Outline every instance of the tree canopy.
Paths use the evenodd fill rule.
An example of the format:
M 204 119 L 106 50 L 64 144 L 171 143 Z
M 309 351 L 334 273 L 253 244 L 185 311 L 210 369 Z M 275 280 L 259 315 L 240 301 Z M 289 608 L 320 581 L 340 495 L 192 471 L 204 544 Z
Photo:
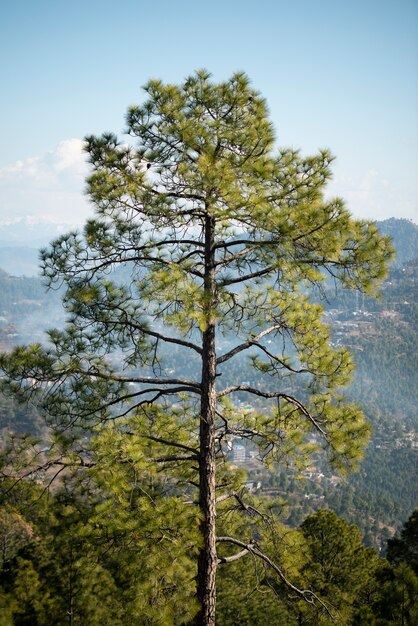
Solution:
M 303 457 L 318 446 L 326 448 L 331 461 L 344 470 L 356 463 L 369 434 L 361 409 L 344 399 L 340 389 L 349 382 L 352 366 L 347 350 L 331 345 L 330 330 L 321 319 L 322 307 L 310 298 L 329 278 L 341 285 L 374 293 L 393 251 L 372 222 L 352 219 L 341 198 L 326 198 L 324 189 L 331 175 L 332 156 L 325 150 L 306 158 L 290 148 L 277 151 L 265 101 L 241 72 L 216 85 L 206 71 L 198 71 L 179 86 L 152 80 L 145 87 L 145 103 L 130 108 L 126 117 L 128 141 L 124 143 L 111 133 L 85 139 L 91 170 L 86 189 L 97 215 L 81 231 L 65 234 L 42 252 L 43 275 L 49 286 L 64 286 L 63 304 L 68 314 L 66 328 L 49 330 L 47 344 L 20 347 L 0 360 L 6 376 L 3 386 L 22 399 L 35 399 L 52 429 L 52 442 L 43 467 L 48 472 L 93 465 L 89 448 L 94 432 L 130 441 L 117 448 L 120 464 L 139 464 L 167 477 L 167 492 L 198 514 L 197 595 L 199 610 L 196 623 L 214 624 L 217 566 L 250 554 L 268 564 L 281 582 L 312 603 L 316 599 L 293 586 L 276 561 L 266 554 L 251 521 L 264 515 L 240 494 L 241 477 L 226 463 L 233 440 L 242 439 L 268 463 Z M 247 356 L 261 381 L 230 380 L 231 363 Z M 226 511 L 237 513 L 239 521 L 226 523 Z

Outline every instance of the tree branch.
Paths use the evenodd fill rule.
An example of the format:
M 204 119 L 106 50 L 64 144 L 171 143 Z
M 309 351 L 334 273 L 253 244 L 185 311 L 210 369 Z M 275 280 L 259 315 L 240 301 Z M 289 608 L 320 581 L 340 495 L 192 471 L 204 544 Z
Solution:
M 139 435 L 157 443 L 161 443 L 168 446 L 180 448 L 192 453 L 193 458 L 198 458 L 199 454 L 198 450 L 190 446 L 176 442 L 175 442 L 151 435 Z
M 185 455 L 170 455 L 161 457 L 153 458 L 152 457 L 151 461 L 157 463 L 161 463 L 179 461 L 196 460 L 196 455 L 189 455 L 183 454 Z
M 129 377 L 115 376 L 92 370 L 90 374 L 102 379 L 116 382 L 139 383 L 145 384 L 166 385 L 182 385 L 193 388 L 192 390 L 196 389 L 200 390 L 201 386 L 200 383 L 181 379 L 147 378 L 149 377 Z
M 244 556 L 250 553 L 250 551 L 246 548 L 241 551 L 237 553 L 234 555 L 226 557 L 218 557 L 218 564 L 221 564 L 230 563 L 238 560 Z
M 197 345 L 191 342 L 177 338 L 166 336 L 158 332 L 150 330 L 143 326 L 132 322 L 128 322 L 128 325 L 132 328 L 141 332 L 145 335 L 151 336 L 161 340 L 168 343 L 172 343 L 186 347 L 191 349 L 195 351 L 199 354 L 202 354 L 202 349 Z
M 224 241 L 220 242 L 214 246 L 214 250 L 221 249 L 227 249 L 234 246 L 239 245 L 250 245 L 253 247 L 263 247 L 269 245 L 277 245 L 282 241 L 279 239 L 267 239 L 263 240 L 259 239 L 260 240 L 244 239 L 236 239 L 229 241 Z
M 232 279 L 227 279 L 221 282 L 222 286 L 227 286 L 233 284 L 244 282 L 252 279 L 267 275 L 276 269 L 276 266 L 270 265 L 264 269 Z
M 259 334 L 245 342 L 237 346 L 227 353 L 220 356 L 217 360 L 217 364 L 223 363 L 231 358 L 237 354 L 245 350 L 254 345 L 257 345 L 260 340 L 265 336 L 276 330 L 280 329 L 284 325 L 280 324 L 276 324 L 259 333 Z
M 258 396 L 269 399 L 278 398 L 282 398 L 297 407 L 321 434 L 326 440 L 328 439 L 327 434 L 304 405 L 304 404 L 292 396 L 281 392 L 267 392 L 245 385 L 238 385 L 234 386 L 231 386 L 217 393 L 217 397 L 219 398 L 237 391 L 243 391 Z
M 301 590 L 290 582 L 279 567 L 264 553 L 257 548 L 255 544 L 247 544 L 234 538 L 226 536 L 216 537 L 216 542 L 225 542 L 233 544 L 243 548 L 243 551 L 250 553 L 259 558 L 272 568 L 284 584 L 299 597 L 308 603 L 315 606 L 318 602 L 335 624 L 336 621 L 334 617 L 323 600 L 322 600 L 313 592 L 309 590 Z
M 270 352 L 266 347 L 261 344 L 257 343 L 258 344 L 254 344 L 269 357 L 273 361 L 277 363 L 290 372 L 298 374 L 303 373 L 310 373 L 310 370 L 305 368 L 295 369 L 293 368 L 278 357 Z

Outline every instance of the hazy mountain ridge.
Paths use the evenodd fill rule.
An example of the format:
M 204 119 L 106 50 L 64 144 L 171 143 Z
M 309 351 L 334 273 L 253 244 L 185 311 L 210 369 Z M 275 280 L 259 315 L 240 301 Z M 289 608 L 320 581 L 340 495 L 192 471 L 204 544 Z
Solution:
M 413 393 L 416 386 L 417 306 L 415 300 L 418 263 L 408 260 L 412 255 L 417 256 L 415 247 L 418 227 L 407 220 L 394 219 L 383 222 L 382 232 L 389 231 L 398 247 L 398 259 L 408 259 L 404 268 L 394 265 L 382 289 L 382 298 L 377 301 L 344 290 L 322 303 L 326 305 L 325 319 L 333 325 L 333 341 L 337 344 L 349 346 L 357 365 L 354 381 L 349 391 L 350 397 L 362 406 L 373 429 L 373 437 L 359 472 L 343 482 L 317 464 L 300 480 L 285 471 L 267 474 L 257 466 L 250 468 L 251 479 L 262 484 L 263 491 L 270 490 L 286 497 L 289 503 L 290 523 L 297 525 L 308 512 L 327 505 L 350 521 L 357 523 L 371 544 L 383 545 L 390 529 L 401 523 L 415 506 L 417 495 L 415 483 L 411 479 L 416 463 L 418 444 L 417 432 L 418 428 L 417 400 Z M 43 340 L 45 327 L 62 327 L 65 315 L 57 292 L 46 292 L 40 278 L 17 277 L 0 270 L 0 349 L 7 350 L 17 344 Z M 36 412 L 31 416 L 0 396 L 0 428 L 23 430 L 37 422 Z M 235 370 L 229 373 L 244 379 L 255 374 L 248 370 L 248 363 L 243 359 L 237 361 Z M 194 365 L 175 352 L 173 356 L 177 373 Z
M 11 223 L 0 224 L 0 267 L 9 274 L 15 276 L 39 276 L 39 249 L 47 246 L 49 242 L 66 232 L 74 230 L 74 226 L 68 223 L 56 223 L 40 221 L 34 222 L 30 220 L 21 219 Z
M 398 266 L 402 266 L 412 260 L 418 258 L 418 225 L 410 220 L 403 218 L 391 218 L 386 220 L 377 222 L 380 232 L 385 235 L 389 235 L 393 239 L 393 244 L 396 250 L 396 256 L 394 264 Z
M 33 224 L 22 221 L 9 224 L 0 225 L 0 267 L 8 273 L 14 276 L 39 276 L 39 248 L 47 246 L 49 242 L 63 233 L 74 230 L 74 226 L 67 224 L 57 224 L 41 223 Z M 410 220 L 403 218 L 392 218 L 377 222 L 380 231 L 384 234 L 392 237 L 396 252 L 395 265 L 400 266 L 418 257 L 418 226 Z

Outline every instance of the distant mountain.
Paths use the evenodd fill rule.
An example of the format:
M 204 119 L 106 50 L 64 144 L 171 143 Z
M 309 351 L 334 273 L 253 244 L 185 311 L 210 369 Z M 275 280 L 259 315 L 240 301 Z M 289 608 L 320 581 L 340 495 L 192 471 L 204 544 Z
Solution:
M 0 267 L 12 276 L 25 276 L 30 277 L 39 275 L 39 252 L 38 248 L 14 246 L 2 246 L 0 242 Z
M 0 224 L 0 267 L 12 276 L 39 276 L 39 249 L 47 246 L 49 242 L 66 232 L 74 229 L 73 225 L 63 223 L 59 224 L 43 221 L 34 222 L 28 219 L 23 219 L 7 224 Z
M 74 229 L 74 225 L 67 223 L 54 223 L 43 220 L 35 221 L 27 218 L 25 219 L 19 219 L 14 222 L 8 223 L 0 223 L 0 247 L 27 247 L 37 249 L 46 245 L 53 239 L 64 233 Z
M 0 267 L 8 273 L 14 276 L 39 276 L 39 249 L 48 245 L 48 243 L 63 233 L 73 230 L 75 226 L 68 224 L 34 223 L 23 220 L 10 224 L 0 224 Z M 386 220 L 377 222 L 379 229 L 383 234 L 391 236 L 396 250 L 395 265 L 399 267 L 418 257 L 418 226 L 413 222 L 406 219 L 391 218 Z
M 396 250 L 396 256 L 394 264 L 401 267 L 410 261 L 418 258 L 418 226 L 412 220 L 393 218 L 377 222 L 380 232 L 385 235 L 389 235 L 392 239 Z
M 62 327 L 64 323 L 65 313 L 61 303 L 61 292 L 52 290 L 48 292 L 40 277 L 27 277 L 11 275 L 0 269 L 0 351 L 9 349 L 18 344 L 32 343 L 37 341 L 41 342 L 45 340 L 44 330 L 48 327 Z

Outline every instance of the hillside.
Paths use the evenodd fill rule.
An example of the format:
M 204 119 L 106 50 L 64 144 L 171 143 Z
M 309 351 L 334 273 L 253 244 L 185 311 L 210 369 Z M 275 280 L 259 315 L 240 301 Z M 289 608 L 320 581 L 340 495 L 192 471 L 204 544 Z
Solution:
M 0 267 L 9 274 L 15 276 L 39 276 L 39 247 L 44 247 L 52 240 L 60 234 L 61 230 L 57 230 L 57 226 L 48 228 L 45 226 L 41 229 L 22 223 L 21 224 L 4 226 L 0 227 Z M 398 267 L 418 257 L 418 226 L 413 222 L 406 219 L 391 218 L 387 220 L 377 222 L 379 229 L 382 233 L 392 237 L 397 253 L 394 264 Z M 64 228 L 63 232 L 70 230 L 69 226 Z
M 17 344 L 28 343 L 44 340 L 44 332 L 46 328 L 53 326 L 60 326 L 63 322 L 64 316 L 59 293 L 55 291 L 47 292 L 40 278 L 23 276 L 19 277 L 9 275 L 5 270 L 0 270 L 0 350 L 7 350 Z
M 362 406 L 373 429 L 373 436 L 359 471 L 345 480 L 333 474 L 320 458 L 301 475 L 283 467 L 268 471 L 252 457 L 251 450 L 242 446 L 243 442 L 235 440 L 230 459 L 248 470 L 249 480 L 268 497 L 281 496 L 288 501 L 282 516 L 293 525 L 299 524 L 307 513 L 324 506 L 329 506 L 350 521 L 359 525 L 368 543 L 383 546 L 387 537 L 406 519 L 418 500 L 418 492 L 413 479 L 417 460 L 418 402 L 416 379 L 416 356 L 418 349 L 416 288 L 418 271 L 418 262 L 409 262 L 402 267 L 394 265 L 382 289 L 382 297 L 378 301 L 345 291 L 336 293 L 331 289 L 322 296 L 326 318 L 332 326 L 334 343 L 349 347 L 358 366 L 348 395 Z M 59 294 L 53 291 L 46 294 L 39 278 L 15 278 L 0 270 L 0 347 L 7 350 L 17 343 L 41 341 L 44 327 L 63 325 L 63 316 Z M 26 411 L 3 398 L 0 405 L 1 427 L 15 430 L 36 429 L 40 422 L 35 410 Z M 398 259 L 408 259 L 413 253 L 417 227 L 406 220 L 394 220 L 379 223 L 381 229 L 390 229 L 399 247 Z M 248 362 L 243 359 L 222 374 L 224 381 L 237 376 L 256 384 L 255 375 Z M 173 350 L 170 355 L 172 371 L 178 374 L 192 371 L 198 363 L 184 360 L 182 352 Z
M 377 222 L 380 232 L 391 237 L 396 250 L 396 256 L 394 264 L 399 267 L 418 257 L 418 226 L 413 222 L 407 219 L 391 218 L 386 220 Z

